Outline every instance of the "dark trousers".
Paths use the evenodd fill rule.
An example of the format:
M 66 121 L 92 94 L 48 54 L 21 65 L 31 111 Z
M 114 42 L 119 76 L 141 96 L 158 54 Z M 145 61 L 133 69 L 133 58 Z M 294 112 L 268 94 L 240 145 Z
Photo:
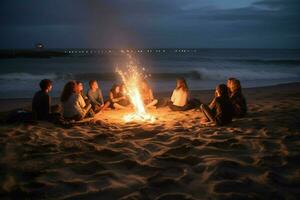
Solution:
M 200 107 L 202 112 L 208 121 L 213 122 L 215 121 L 215 115 L 209 107 L 210 106 L 204 105 L 206 104 L 201 104 L 201 105 Z
M 193 99 L 189 100 L 185 106 L 179 106 L 173 105 L 173 102 L 169 101 L 168 103 L 168 107 L 173 111 L 185 111 L 199 107 L 200 103 L 201 104 L 200 100 L 196 99 Z
M 186 106 L 177 106 L 173 104 L 174 103 L 170 101 L 169 103 L 168 101 L 168 107 L 173 111 L 185 111 L 186 110 Z

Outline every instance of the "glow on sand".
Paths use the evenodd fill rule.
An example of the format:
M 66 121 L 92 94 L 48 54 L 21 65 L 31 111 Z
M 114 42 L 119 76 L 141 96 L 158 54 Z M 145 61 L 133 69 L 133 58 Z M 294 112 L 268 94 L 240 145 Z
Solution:
M 134 64 L 132 60 L 131 60 L 126 67 L 128 71 L 123 71 L 118 68 L 116 69 L 117 73 L 121 76 L 122 80 L 125 85 L 127 91 L 127 95 L 128 95 L 134 107 L 135 112 L 134 113 L 125 115 L 123 118 L 125 122 L 138 121 L 148 122 L 152 123 L 155 121 L 155 117 L 151 115 L 146 111 L 142 98 L 139 88 L 141 78 L 143 78 L 143 74 L 142 74 L 138 71 L 138 67 Z

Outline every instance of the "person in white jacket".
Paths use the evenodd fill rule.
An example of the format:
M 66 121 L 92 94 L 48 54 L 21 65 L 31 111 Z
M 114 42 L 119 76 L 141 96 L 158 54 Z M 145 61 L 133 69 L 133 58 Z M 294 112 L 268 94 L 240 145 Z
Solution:
M 173 92 L 170 100 L 168 103 L 169 108 L 173 111 L 184 111 L 199 107 L 201 104 L 200 99 L 190 98 L 189 90 L 185 79 L 183 78 L 178 78 L 176 83 L 176 87 Z
M 189 96 L 189 90 L 187 85 L 185 79 L 181 78 L 178 78 L 176 83 L 176 87 L 173 92 L 171 97 L 171 101 L 168 104 L 169 108 L 174 111 L 182 111 L 186 110 L 187 104 L 188 106 Z

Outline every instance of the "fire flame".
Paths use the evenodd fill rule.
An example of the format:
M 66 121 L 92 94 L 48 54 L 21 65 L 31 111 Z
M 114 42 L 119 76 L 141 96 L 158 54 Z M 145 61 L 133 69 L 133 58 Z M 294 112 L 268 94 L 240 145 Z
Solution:
M 123 118 L 125 122 L 136 121 L 140 121 L 149 122 L 151 123 L 155 121 L 155 117 L 146 112 L 142 97 L 139 90 L 138 86 L 140 82 L 142 75 L 138 70 L 136 65 L 134 64 L 132 60 L 131 59 L 129 63 L 127 66 L 127 72 L 124 72 L 118 68 L 116 70 L 119 75 L 120 75 L 122 80 L 126 87 L 127 91 L 127 93 L 134 107 L 135 111 L 134 113 L 126 115 Z

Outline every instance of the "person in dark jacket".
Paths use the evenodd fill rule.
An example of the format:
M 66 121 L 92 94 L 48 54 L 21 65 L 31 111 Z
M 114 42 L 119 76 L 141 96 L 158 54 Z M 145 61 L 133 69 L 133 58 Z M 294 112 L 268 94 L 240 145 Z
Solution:
M 227 124 L 231 122 L 232 121 L 233 113 L 233 107 L 229 99 L 227 86 L 223 84 L 216 86 L 215 97 L 210 106 L 203 104 L 200 107 L 205 117 L 201 119 L 201 123 L 203 124 L 208 123 L 213 123 L 219 126 L 222 126 Z
M 246 100 L 242 93 L 241 85 L 239 80 L 234 78 L 230 78 L 227 82 L 227 86 L 229 89 L 229 94 L 230 100 L 233 106 L 234 110 L 234 117 L 240 118 L 245 116 L 247 112 L 247 105 Z
M 35 93 L 35 94 L 32 101 L 32 110 L 34 119 L 41 120 L 49 120 L 50 115 L 51 111 L 51 99 L 49 93 L 52 89 L 52 81 L 48 79 L 42 79 L 39 85 L 41 90 Z

